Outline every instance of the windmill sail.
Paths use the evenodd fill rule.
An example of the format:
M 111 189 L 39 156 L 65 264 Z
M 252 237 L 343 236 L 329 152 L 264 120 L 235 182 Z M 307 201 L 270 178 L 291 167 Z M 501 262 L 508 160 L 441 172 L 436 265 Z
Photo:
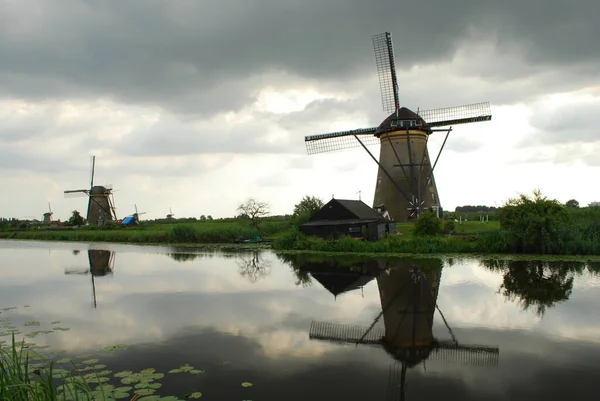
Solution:
M 389 113 L 396 111 L 399 107 L 399 97 L 397 80 L 391 33 L 387 32 L 376 35 L 372 37 L 380 86 L 383 110 Z

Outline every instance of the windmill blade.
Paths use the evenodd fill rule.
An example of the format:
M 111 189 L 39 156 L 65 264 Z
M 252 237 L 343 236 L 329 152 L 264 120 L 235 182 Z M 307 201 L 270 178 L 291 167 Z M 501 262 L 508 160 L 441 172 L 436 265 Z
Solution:
M 79 190 L 70 190 L 64 191 L 64 197 L 67 198 L 87 197 L 89 193 L 89 190 L 85 190 L 81 189 Z
M 95 163 L 95 156 L 92 156 L 91 161 L 91 170 L 90 185 L 90 189 L 93 188 L 94 184 Z
M 492 117 L 491 110 L 489 102 L 484 102 L 475 104 L 428 110 L 422 111 L 418 113 L 430 127 L 437 127 L 462 124 L 475 122 L 490 121 Z
M 380 327 L 373 328 L 365 335 L 368 329 L 360 326 L 339 324 L 324 322 L 318 322 L 312 321 L 309 332 L 309 339 L 313 339 L 341 343 L 345 343 L 377 346 L 381 346 L 381 340 L 385 334 L 384 329 Z M 458 362 L 471 365 L 497 365 L 499 357 L 499 348 L 479 345 L 466 345 L 458 344 L 452 341 L 441 341 L 431 347 L 433 348 L 427 359 L 448 362 Z
M 377 131 L 377 127 L 368 128 L 314 135 L 305 137 L 305 141 L 308 154 L 313 154 L 346 149 L 356 147 L 360 147 L 361 145 L 354 137 L 354 135 L 361 135 L 361 140 L 366 145 L 380 145 L 380 140 L 372 135 Z
M 382 102 L 383 110 L 389 113 L 393 112 L 399 109 L 399 97 L 396 73 L 391 33 L 387 32 L 372 36 L 376 62 L 379 79 Z

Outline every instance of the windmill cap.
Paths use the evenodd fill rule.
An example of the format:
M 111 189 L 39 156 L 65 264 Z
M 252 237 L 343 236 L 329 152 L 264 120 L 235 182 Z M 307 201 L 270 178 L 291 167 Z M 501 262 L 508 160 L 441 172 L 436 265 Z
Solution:
M 394 112 L 383 121 L 378 127 L 375 133 L 375 136 L 378 136 L 382 134 L 387 131 L 393 130 L 397 130 L 399 128 L 392 126 L 392 122 L 396 120 L 416 120 L 418 125 L 426 126 L 426 122 L 417 114 L 411 110 L 405 107 L 403 107 L 398 110 L 398 113 Z
M 91 190 L 91 194 L 95 195 L 99 194 L 103 194 L 107 192 L 107 189 L 103 186 L 93 186 Z

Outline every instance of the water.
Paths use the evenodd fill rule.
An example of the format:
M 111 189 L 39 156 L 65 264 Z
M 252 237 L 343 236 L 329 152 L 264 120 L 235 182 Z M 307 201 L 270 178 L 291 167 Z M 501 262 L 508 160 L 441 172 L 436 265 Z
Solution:
M 446 399 L 469 400 L 596 399 L 600 372 L 600 278 L 598 264 L 461 259 L 359 259 L 277 255 L 271 252 L 180 252 L 168 247 L 144 247 L 97 244 L 0 241 L 0 308 L 17 307 L 0 313 L 0 340 L 10 340 L 6 333 L 14 327 L 26 341 L 46 348 L 55 359 L 67 358 L 97 366 L 108 386 L 119 387 L 132 398 L 135 390 L 154 395 L 199 396 L 204 400 L 337 400 Z M 121 371 L 138 372 L 149 367 L 156 370 L 140 382 Z M 26 333 L 45 331 L 34 337 L 23 337 Z M 104 349 L 119 345 L 114 352 L 97 352 Z M 167 373 L 183 366 L 183 372 Z M 24 326 L 37 321 L 40 326 Z M 54 356 L 56 349 L 65 353 Z

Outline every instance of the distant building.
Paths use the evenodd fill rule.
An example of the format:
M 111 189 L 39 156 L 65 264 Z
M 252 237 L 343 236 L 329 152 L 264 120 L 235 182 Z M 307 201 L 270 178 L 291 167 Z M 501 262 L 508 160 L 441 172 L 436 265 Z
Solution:
M 590 207 L 600 207 L 600 202 L 595 201 L 597 202 L 592 202 L 587 206 Z
M 396 233 L 396 223 L 373 209 L 360 200 L 352 200 L 332 199 L 313 215 L 310 221 L 300 226 L 300 231 L 308 235 L 315 235 L 323 238 L 338 237 L 342 235 L 347 235 L 357 238 L 363 238 L 371 241 L 375 241 L 388 235 Z

